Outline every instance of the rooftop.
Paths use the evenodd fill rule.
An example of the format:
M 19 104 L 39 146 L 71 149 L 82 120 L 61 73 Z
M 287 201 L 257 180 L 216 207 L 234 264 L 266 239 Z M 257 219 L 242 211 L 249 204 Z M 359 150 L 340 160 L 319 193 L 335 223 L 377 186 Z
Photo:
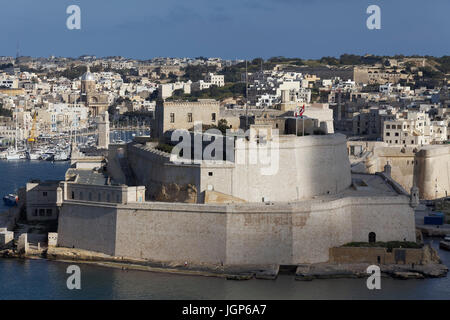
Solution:
M 81 184 L 100 185 L 98 186 L 108 185 L 108 178 L 104 173 L 92 170 L 87 170 L 75 169 L 71 168 L 67 170 L 66 176 L 69 177 L 68 181 L 72 181 Z

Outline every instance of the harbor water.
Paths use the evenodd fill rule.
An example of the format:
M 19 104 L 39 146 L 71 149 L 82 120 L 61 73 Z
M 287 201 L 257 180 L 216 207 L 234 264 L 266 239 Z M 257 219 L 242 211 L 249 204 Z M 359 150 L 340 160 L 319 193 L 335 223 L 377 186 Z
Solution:
M 217 278 L 197 276 L 187 276 L 128 270 L 113 269 L 79 263 L 81 270 L 81 290 L 69 290 L 66 285 L 68 264 L 44 260 L 0 259 L 0 299 L 450 299 L 450 277 L 419 280 L 398 280 L 387 278 L 381 279 L 381 290 L 367 290 L 366 279 L 338 279 L 316 280 L 307 282 L 297 281 L 290 275 L 281 275 L 275 280 L 260 280 L 234 281 Z M 4 195 L 14 191 L 31 179 L 63 179 L 65 171 L 70 166 L 68 162 L 53 163 L 44 161 L 0 161 L 0 194 Z M 450 266 L 450 252 L 438 250 L 445 265 Z M 430 243 L 438 249 L 439 239 L 430 239 Z M 1 203 L 0 212 L 5 209 Z

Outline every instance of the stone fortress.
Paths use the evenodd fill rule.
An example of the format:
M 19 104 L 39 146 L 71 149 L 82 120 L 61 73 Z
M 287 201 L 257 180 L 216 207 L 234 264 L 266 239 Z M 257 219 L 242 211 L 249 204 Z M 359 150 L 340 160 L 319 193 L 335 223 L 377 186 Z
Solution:
M 157 142 L 145 137 L 139 137 L 129 144 L 110 145 L 106 165 L 102 162 L 86 165 L 88 159 L 78 158 L 70 179 L 60 185 L 60 209 L 58 229 L 58 246 L 83 249 L 115 256 L 173 263 L 189 263 L 217 265 L 291 265 L 326 262 L 330 259 L 330 249 L 351 242 L 396 241 L 416 241 L 413 207 L 419 202 L 417 193 L 408 194 L 403 187 L 391 178 L 389 165 L 384 171 L 373 174 L 351 172 L 345 136 L 328 131 L 324 134 L 300 136 L 282 133 L 278 135 L 271 125 L 252 125 L 247 136 L 234 135 L 226 151 L 226 160 L 213 160 L 194 157 L 196 161 L 179 161 L 180 157 L 160 150 Z M 263 163 L 252 160 L 252 149 L 261 148 L 267 143 L 271 161 Z M 216 111 L 216 104 L 210 107 L 203 106 L 204 118 Z M 316 119 L 317 127 L 326 128 L 320 119 Z M 183 102 L 182 109 L 188 108 Z
M 410 190 L 414 186 L 418 188 L 421 199 L 430 200 L 447 197 L 450 191 L 450 145 L 403 146 L 392 146 L 383 142 L 353 141 L 348 141 L 348 151 L 352 164 L 352 171 L 362 173 L 373 173 L 381 171 L 388 163 L 391 168 L 391 176 L 397 182 L 406 190 Z

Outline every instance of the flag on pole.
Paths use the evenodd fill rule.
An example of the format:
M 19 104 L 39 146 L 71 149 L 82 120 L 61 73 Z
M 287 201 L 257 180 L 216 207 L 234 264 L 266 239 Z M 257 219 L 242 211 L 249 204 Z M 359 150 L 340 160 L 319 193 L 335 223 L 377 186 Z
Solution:
M 305 105 L 301 106 L 303 107 L 298 106 L 297 105 L 296 110 L 294 114 L 295 117 L 302 117 L 305 110 Z

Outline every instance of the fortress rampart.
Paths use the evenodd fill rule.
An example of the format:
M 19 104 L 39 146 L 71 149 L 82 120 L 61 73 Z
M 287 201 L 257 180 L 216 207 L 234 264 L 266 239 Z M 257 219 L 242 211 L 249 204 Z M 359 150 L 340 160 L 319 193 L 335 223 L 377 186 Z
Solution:
M 370 146 L 362 142 L 353 142 L 348 145 L 362 145 L 362 153 L 367 152 L 371 154 L 364 161 L 368 173 L 382 172 L 385 166 L 388 162 L 391 167 L 391 177 L 400 184 L 408 193 L 414 184 L 418 187 L 420 198 L 429 200 L 448 196 L 450 193 L 450 145 L 431 145 L 419 147 L 412 147 L 386 146 L 381 143 L 377 143 Z
M 419 189 L 420 198 L 427 199 L 432 199 L 446 197 L 450 194 L 450 146 L 434 146 L 430 145 L 422 148 L 416 155 L 416 160 L 417 164 L 414 171 L 415 181 Z
M 60 246 L 83 249 L 105 253 L 111 255 L 168 262 L 188 262 L 231 265 L 240 264 L 278 264 L 291 265 L 303 263 L 313 263 L 329 261 L 329 248 L 355 241 L 368 241 L 368 233 L 375 232 L 377 241 L 407 240 L 415 241 L 414 216 L 407 197 L 398 195 L 371 197 L 367 196 L 343 197 L 334 197 L 290 203 L 213 205 L 151 202 L 125 205 L 91 204 L 85 202 L 68 200 L 64 202 L 59 219 L 58 242 Z
M 206 190 L 215 191 L 250 202 L 285 201 L 294 201 L 311 198 L 315 196 L 337 194 L 350 186 L 351 182 L 350 164 L 347 156 L 345 136 L 339 134 L 311 136 L 299 137 L 291 135 L 283 135 L 270 142 L 270 147 L 265 149 L 255 142 L 238 139 L 234 149 L 234 157 L 235 161 L 215 162 L 204 161 L 199 163 L 185 164 L 178 164 L 170 162 L 170 155 L 156 150 L 149 145 L 135 144 L 127 145 L 126 155 L 128 164 L 136 179 L 135 184 L 146 186 L 148 193 L 148 199 L 155 199 L 155 194 L 165 185 L 176 184 L 180 186 L 194 186 L 198 194 L 197 202 L 202 203 L 202 195 Z M 119 165 L 113 165 L 115 152 L 111 150 L 109 158 L 110 173 L 114 178 L 124 176 Z M 252 154 L 257 155 L 256 162 L 250 160 Z M 267 158 L 263 164 L 262 155 Z

